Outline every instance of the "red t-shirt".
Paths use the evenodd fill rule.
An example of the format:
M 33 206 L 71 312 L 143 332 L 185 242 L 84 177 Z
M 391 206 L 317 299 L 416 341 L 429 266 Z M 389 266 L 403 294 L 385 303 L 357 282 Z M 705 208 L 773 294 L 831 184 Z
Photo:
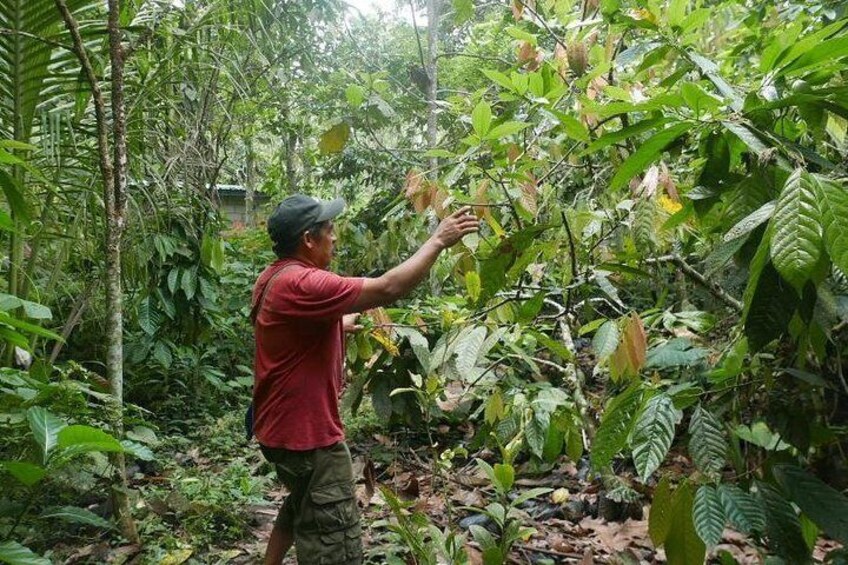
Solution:
M 262 446 L 302 451 L 330 446 L 344 439 L 344 433 L 338 410 L 338 400 L 341 389 L 344 348 L 342 317 L 359 296 L 363 283 L 362 278 L 346 278 L 294 259 L 277 260 L 261 273 L 254 287 L 252 304 L 256 304 L 269 280 L 282 266 L 291 264 L 271 282 L 255 323 L 254 404 L 254 433 Z

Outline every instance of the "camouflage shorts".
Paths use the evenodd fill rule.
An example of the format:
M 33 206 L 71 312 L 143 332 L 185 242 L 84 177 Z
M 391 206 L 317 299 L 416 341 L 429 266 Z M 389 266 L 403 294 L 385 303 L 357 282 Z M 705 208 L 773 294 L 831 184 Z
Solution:
M 294 532 L 296 554 L 299 565 L 349 564 L 359 565 L 362 557 L 360 517 L 353 491 L 354 484 L 350 453 L 346 444 L 341 442 L 329 447 L 302 452 L 265 447 L 261 448 L 266 459 L 275 465 L 278 476 L 290 491 L 277 517 L 277 522 L 285 528 Z

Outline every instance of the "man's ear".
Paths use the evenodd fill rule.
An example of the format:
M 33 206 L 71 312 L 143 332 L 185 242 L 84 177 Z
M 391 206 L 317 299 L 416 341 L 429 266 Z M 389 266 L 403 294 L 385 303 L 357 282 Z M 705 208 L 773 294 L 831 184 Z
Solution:
M 311 250 L 315 244 L 315 239 L 310 231 L 305 231 L 301 237 L 301 242 L 306 248 Z

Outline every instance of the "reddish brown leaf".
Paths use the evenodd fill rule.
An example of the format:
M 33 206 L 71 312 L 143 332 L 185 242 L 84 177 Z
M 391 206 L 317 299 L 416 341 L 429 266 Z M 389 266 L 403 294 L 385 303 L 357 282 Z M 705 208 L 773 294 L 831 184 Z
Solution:
M 621 335 L 621 339 L 616 350 L 610 358 L 610 370 L 614 381 L 623 378 L 631 378 L 636 376 L 644 365 L 646 360 L 647 342 L 645 330 L 641 320 L 635 312 L 628 317 Z
M 531 213 L 534 217 L 538 212 L 538 191 L 535 178 L 528 174 L 529 178 L 521 186 L 521 202 L 525 209 Z

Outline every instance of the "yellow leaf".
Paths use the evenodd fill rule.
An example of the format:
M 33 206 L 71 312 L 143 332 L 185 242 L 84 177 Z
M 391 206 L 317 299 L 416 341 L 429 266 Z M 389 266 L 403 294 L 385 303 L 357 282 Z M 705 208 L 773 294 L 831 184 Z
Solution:
M 391 356 L 395 357 L 399 355 L 399 349 L 386 332 L 380 329 L 375 329 L 370 334 Z
M 475 271 L 468 271 L 465 275 L 465 283 L 468 296 L 471 302 L 476 302 L 479 298 L 481 290 L 481 280 L 479 274 Z
M 554 491 L 551 495 L 553 503 L 559 505 L 563 504 L 569 500 L 570 494 L 567 488 L 559 488 Z
M 321 137 L 318 145 L 319 149 L 322 154 L 329 154 L 341 152 L 344 148 L 350 134 L 350 128 L 347 123 L 343 122 L 334 126 L 324 133 Z
M 193 549 L 181 549 L 172 551 L 165 555 L 159 563 L 159 565 L 180 565 L 189 559 L 193 553 Z

